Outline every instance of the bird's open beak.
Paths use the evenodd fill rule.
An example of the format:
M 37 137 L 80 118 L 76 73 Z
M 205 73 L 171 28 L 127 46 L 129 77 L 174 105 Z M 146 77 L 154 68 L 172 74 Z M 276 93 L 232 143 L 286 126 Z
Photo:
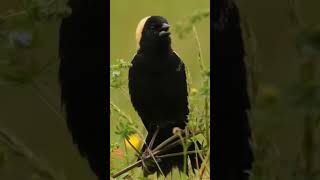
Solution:
M 169 29 L 170 25 L 165 23 L 163 23 L 159 33 L 160 38 L 161 37 L 165 36 L 169 36 L 170 34 Z

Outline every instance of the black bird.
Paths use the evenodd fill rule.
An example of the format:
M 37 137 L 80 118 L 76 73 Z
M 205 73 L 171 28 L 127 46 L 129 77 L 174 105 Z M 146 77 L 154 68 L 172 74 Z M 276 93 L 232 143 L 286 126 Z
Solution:
M 251 138 L 251 130 L 249 125 L 247 112 L 250 108 L 250 103 L 247 88 L 246 69 L 244 59 L 245 56 L 244 47 L 240 25 L 240 19 L 238 9 L 232 0 L 215 0 L 213 6 L 213 49 L 212 71 L 214 79 L 213 103 L 213 162 L 214 166 L 213 171 L 214 178 L 225 180 L 244 180 L 249 178 L 248 171 L 252 170 L 253 154 L 250 144 Z
M 107 62 L 108 57 L 107 52 L 108 46 L 107 35 L 108 30 L 106 22 L 108 18 L 104 15 L 107 9 L 102 8 L 107 6 L 99 1 L 77 0 L 70 0 L 69 5 L 72 9 L 72 14 L 63 19 L 60 29 L 60 34 L 59 51 L 60 61 L 59 78 L 61 89 L 61 97 L 66 113 L 66 119 L 68 127 L 71 132 L 74 143 L 76 144 L 82 156 L 87 159 L 92 170 L 98 176 L 99 180 L 107 180 L 108 144 L 108 108 L 108 101 L 107 96 L 108 92 L 107 83 Z
M 137 53 L 132 61 L 132 65 L 129 71 L 129 91 L 131 98 L 132 104 L 142 120 L 144 125 L 148 132 L 146 143 L 149 144 L 154 134 L 158 131 L 152 147 L 155 147 L 168 138 L 173 135 L 173 128 L 183 129 L 186 127 L 188 112 L 189 114 L 188 103 L 188 96 L 186 76 L 184 63 L 172 49 L 168 21 L 164 18 L 160 16 L 150 16 L 141 20 L 136 31 L 136 39 L 139 46 Z M 159 164 L 161 169 L 165 176 L 170 172 L 173 167 L 177 167 L 181 172 L 183 169 L 183 156 L 172 157 L 160 159 Z M 155 164 L 151 165 L 150 164 L 143 168 L 144 176 L 147 176 L 156 172 L 159 176 L 160 172 Z M 165 153 L 183 152 L 182 144 Z M 193 167 L 196 168 L 196 163 L 195 155 L 190 155 Z M 192 144 L 188 150 L 194 150 L 195 148 Z M 147 146 L 143 146 L 142 152 L 146 150 Z

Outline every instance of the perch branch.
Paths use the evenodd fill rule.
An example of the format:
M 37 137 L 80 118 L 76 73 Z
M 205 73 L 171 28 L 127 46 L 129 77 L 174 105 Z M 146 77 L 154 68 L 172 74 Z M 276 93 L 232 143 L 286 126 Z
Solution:
M 145 160 L 148 160 L 154 157 L 161 157 L 163 158 L 168 157 L 181 155 L 181 153 L 184 154 L 182 153 L 192 154 L 198 152 L 202 152 L 200 151 L 179 152 L 177 153 L 166 154 L 159 156 L 158 155 L 162 153 L 162 152 L 171 148 L 179 144 L 182 140 L 183 139 L 178 139 L 177 141 L 171 142 L 180 136 L 177 135 L 174 135 L 170 137 L 163 142 L 150 152 L 152 153 L 148 155 L 145 158 Z M 123 169 L 116 173 L 112 175 L 112 178 L 116 178 L 125 173 L 137 167 L 141 167 L 142 165 L 142 160 L 140 160 L 136 162 Z M 197 132 L 193 134 L 189 134 L 189 135 L 184 137 L 184 139 L 192 137 L 197 135 L 202 132 Z M 182 132 L 181 134 L 183 134 Z

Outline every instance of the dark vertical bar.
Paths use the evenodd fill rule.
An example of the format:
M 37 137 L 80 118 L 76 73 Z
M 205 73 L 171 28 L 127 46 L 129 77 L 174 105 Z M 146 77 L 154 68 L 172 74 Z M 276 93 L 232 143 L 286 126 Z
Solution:
M 73 141 L 77 146 L 80 152 L 81 156 L 88 160 L 89 165 L 94 174 L 101 180 L 106 180 L 108 176 L 108 148 L 109 144 L 108 131 L 109 105 L 108 107 L 109 97 L 109 93 L 107 73 L 109 70 L 109 47 L 108 49 L 109 42 L 108 37 L 109 33 L 109 17 L 107 1 L 99 0 L 70 0 L 69 4 L 72 9 L 72 13 L 62 21 L 60 35 L 60 57 L 61 61 L 59 74 L 63 104 L 66 111 L 66 119 L 68 127 L 72 135 Z
M 235 180 L 248 179 L 248 175 L 246 172 L 252 168 L 253 156 L 252 151 L 250 146 L 251 132 L 248 120 L 248 111 L 250 108 L 249 98 L 247 88 L 246 69 L 244 59 L 244 46 L 241 32 L 239 12 L 237 6 L 233 1 L 225 0 L 215 0 L 213 3 L 213 16 L 211 25 L 212 31 L 212 64 L 213 94 L 212 98 L 213 104 L 213 134 L 213 169 L 213 179 L 225 180 L 226 179 Z

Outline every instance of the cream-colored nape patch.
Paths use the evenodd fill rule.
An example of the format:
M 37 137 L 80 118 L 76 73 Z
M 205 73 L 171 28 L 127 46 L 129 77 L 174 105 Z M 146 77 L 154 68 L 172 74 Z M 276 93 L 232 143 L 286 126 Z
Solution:
M 140 21 L 136 29 L 136 41 L 138 45 L 139 48 L 139 44 L 141 39 L 142 33 L 145 23 L 151 16 L 148 16 L 146 17 L 141 20 Z

